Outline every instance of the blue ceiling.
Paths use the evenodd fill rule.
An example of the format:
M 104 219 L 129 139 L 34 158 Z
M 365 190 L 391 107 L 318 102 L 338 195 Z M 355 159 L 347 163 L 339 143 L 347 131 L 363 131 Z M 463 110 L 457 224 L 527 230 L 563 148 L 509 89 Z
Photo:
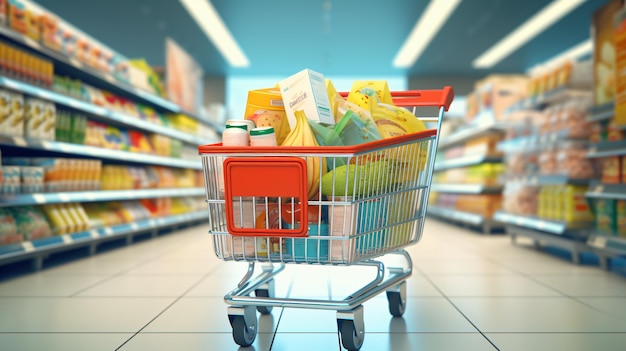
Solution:
M 164 39 L 169 36 L 191 53 L 209 75 L 227 76 L 280 76 L 289 75 L 304 68 L 310 68 L 328 75 L 370 75 L 449 76 L 480 77 L 492 72 L 519 73 L 588 38 L 590 32 L 591 14 L 609 0 L 589 0 L 490 70 L 476 70 L 471 67 L 471 61 L 547 4 L 550 0 L 464 0 L 452 15 L 413 67 L 407 70 L 393 68 L 391 62 L 427 4 L 426 0 L 303 0 L 211 0 L 251 63 L 248 68 L 239 69 L 230 67 L 207 39 L 178 0 L 39 0 L 37 2 L 112 48 L 129 57 L 145 57 L 151 65 L 162 65 L 164 61 Z

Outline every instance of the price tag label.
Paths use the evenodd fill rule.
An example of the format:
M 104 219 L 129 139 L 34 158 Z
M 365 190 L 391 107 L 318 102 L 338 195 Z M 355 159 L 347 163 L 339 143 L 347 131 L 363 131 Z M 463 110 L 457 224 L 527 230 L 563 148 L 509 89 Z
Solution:
M 67 104 L 71 107 L 79 109 L 81 106 L 81 104 L 77 101 L 73 99 L 68 99 L 67 102 Z
M 592 238 L 591 246 L 593 246 L 599 248 L 605 248 L 607 243 L 607 238 L 602 236 L 596 236 Z
M 595 187 L 594 192 L 599 194 L 603 192 L 604 191 L 604 187 L 603 185 L 599 185 Z
M 138 230 L 139 229 L 139 225 L 136 223 L 134 222 L 130 224 L 131 229 L 134 231 Z
M 99 237 L 99 235 L 97 231 L 98 230 L 90 230 L 90 234 L 91 238 L 95 238 L 94 239 Z
M 34 246 L 33 246 L 32 242 L 28 241 L 22 243 L 22 246 L 25 252 L 31 252 L 35 250 Z
M 515 222 L 517 225 L 522 226 L 523 226 L 524 222 L 525 222 L 523 218 L 517 218 Z
M 72 65 L 79 68 L 82 68 L 83 66 L 82 62 L 79 61 L 75 58 L 71 57 L 70 60 L 69 60 Z
M 150 219 L 148 222 L 148 224 L 151 228 L 152 227 L 156 226 L 156 221 L 154 219 Z
M 84 192 L 84 196 L 86 200 L 90 201 L 94 201 L 96 197 L 95 192 Z
M 538 221 L 536 224 L 537 229 L 542 230 L 545 228 L 546 224 L 544 221 Z
M 58 196 L 61 202 L 65 203 L 70 201 L 70 196 L 68 194 L 64 193 L 59 193 Z
M 45 195 L 41 194 L 34 194 L 32 195 L 35 202 L 35 203 L 39 204 L 43 204 L 46 203 L 46 199 Z
M 111 83 L 116 83 L 116 82 L 115 78 L 111 75 L 109 74 L 105 74 L 104 76 L 105 80 L 106 80 Z
M 589 150 L 588 154 L 595 154 L 597 151 L 597 147 L 593 147 Z
M 113 230 L 109 227 L 108 227 L 104 229 L 104 232 L 106 236 L 110 236 L 113 235 Z
M 39 49 L 41 48 L 41 44 L 38 42 L 28 37 L 23 37 L 27 45 L 28 45 L 34 48 Z
M 63 242 L 63 243 L 68 244 L 72 242 L 74 240 L 68 235 L 62 235 L 61 238 Z

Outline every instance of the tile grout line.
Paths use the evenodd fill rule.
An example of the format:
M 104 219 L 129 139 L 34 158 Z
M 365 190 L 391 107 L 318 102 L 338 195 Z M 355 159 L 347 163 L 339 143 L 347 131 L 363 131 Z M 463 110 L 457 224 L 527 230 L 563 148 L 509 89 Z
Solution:
M 497 350 L 500 351 L 500 349 L 471 321 L 450 298 L 446 295 L 444 293 L 430 278 L 430 277 L 424 274 L 425 279 L 427 279 L 440 294 L 459 312 L 488 342 Z M 415 267 L 420 271 L 423 275 L 423 273 L 419 267 Z
M 118 347 L 115 350 L 115 351 L 119 350 L 148 326 L 175 304 L 179 301 L 190 291 L 196 287 L 208 277 L 212 272 L 211 271 L 198 281 L 190 287 L 181 295 L 168 305 L 159 313 L 136 332 L 126 340 Z

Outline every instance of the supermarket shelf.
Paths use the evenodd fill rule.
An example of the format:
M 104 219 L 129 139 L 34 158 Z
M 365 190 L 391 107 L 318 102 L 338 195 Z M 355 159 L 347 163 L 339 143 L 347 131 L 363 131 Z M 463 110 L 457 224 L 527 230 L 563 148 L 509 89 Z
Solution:
M 592 180 L 591 179 L 571 178 L 566 175 L 536 175 L 532 176 L 507 176 L 507 182 L 512 182 L 521 183 L 529 185 L 563 185 L 567 184 L 578 185 L 585 185 L 589 184 Z
M 531 216 L 525 216 L 512 214 L 501 211 L 497 211 L 494 216 L 494 219 L 503 223 L 514 225 L 540 231 L 547 232 L 551 234 L 562 235 L 573 234 L 574 236 L 578 236 L 578 230 L 588 227 L 589 223 L 584 222 L 580 223 L 570 223 L 558 221 L 550 221 Z
M 584 237 L 576 237 L 564 236 L 525 228 L 514 225 L 507 225 L 506 228 L 507 233 L 510 237 L 513 244 L 517 244 L 517 237 L 525 237 L 533 240 L 535 248 L 540 249 L 544 246 L 553 246 L 569 250 L 571 254 L 572 263 L 579 264 L 580 262 L 581 253 L 590 251 L 588 246 L 585 244 Z
M 206 211 L 197 211 L 189 213 L 159 218 L 150 219 L 103 228 L 65 235 L 56 236 L 14 244 L 0 246 L 0 265 L 8 264 L 14 262 L 23 261 L 29 259 L 34 259 L 33 266 L 37 269 L 41 269 L 43 257 L 52 253 L 65 251 L 86 246 L 92 246 L 90 252 L 95 253 L 96 245 L 101 242 L 127 237 L 129 244 L 132 240 L 132 235 L 138 234 L 151 231 L 156 235 L 157 230 L 192 222 L 195 222 L 207 219 Z
M 28 139 L 21 137 L 16 137 L 0 135 L 0 145 L 23 148 L 40 150 L 64 154 L 86 156 L 95 158 L 115 160 L 127 162 L 167 166 L 180 168 L 203 169 L 200 160 L 188 160 L 123 151 L 69 143 L 32 139 Z
M 44 193 L 12 195 L 0 195 L 0 207 L 52 204 L 58 203 L 81 202 L 116 201 L 168 197 L 204 196 L 204 188 L 199 187 L 197 188 L 184 188 L 150 189 L 116 190 L 94 191 L 66 192 Z
M 477 124 L 479 125 L 465 127 L 461 130 L 450 135 L 441 137 L 438 145 L 438 149 L 441 149 L 461 144 L 467 141 L 496 133 L 503 133 L 506 127 L 506 125 L 502 123 L 488 123 L 486 124 Z
M 441 161 L 437 160 L 435 163 L 434 170 L 438 171 L 469 166 L 476 165 L 484 163 L 493 163 L 502 162 L 502 155 L 496 155 L 474 154 Z
M 164 135 L 196 145 L 202 145 L 207 143 L 211 140 L 206 140 L 197 136 L 185 133 L 177 130 L 140 119 L 136 117 L 117 112 L 73 98 L 45 89 L 15 80 L 0 76 L 0 87 L 12 89 L 25 94 L 40 98 L 96 116 L 102 119 L 107 120 L 122 124 L 128 127 L 132 127 L 155 133 Z
M 60 65 L 72 71 L 77 75 L 73 78 L 81 78 L 86 76 L 91 81 L 98 81 L 103 87 L 135 98 L 151 104 L 165 110 L 176 113 L 183 113 L 214 128 L 219 132 L 222 129 L 209 119 L 186 112 L 181 107 L 170 101 L 132 86 L 118 80 L 112 75 L 101 72 L 86 65 L 74 58 L 62 54 L 46 47 L 32 39 L 3 26 L 0 26 L 0 36 L 26 47 L 54 61 L 55 65 Z
M 590 185 L 589 190 L 586 194 L 586 197 L 590 198 L 607 199 L 611 199 L 626 200 L 626 184 L 602 184 L 596 182 Z
M 613 156 L 619 156 L 626 155 L 626 140 L 621 140 L 619 141 L 605 142 L 594 144 L 592 144 L 586 157 L 593 158 L 599 158 Z
M 500 193 L 503 189 L 503 185 L 495 185 L 473 184 L 434 184 L 434 182 L 431 186 L 431 191 L 434 192 L 447 193 L 470 194 Z
M 560 87 L 542 94 L 524 99 L 510 106 L 505 112 L 508 116 L 508 114 L 523 110 L 534 110 L 543 108 L 545 105 L 563 102 L 571 99 L 590 98 L 592 95 L 591 91 L 587 90 L 582 90 L 565 87 Z
M 587 244 L 591 247 L 604 250 L 609 251 L 616 255 L 626 256 L 626 237 L 609 236 L 601 233 L 592 233 L 587 240 Z
M 614 103 L 609 103 L 602 105 L 593 107 L 589 109 L 589 117 L 586 119 L 591 122 L 598 122 L 608 120 L 615 116 L 614 107 Z
M 503 225 L 491 219 L 478 214 L 460 211 L 452 209 L 436 206 L 429 205 L 427 209 L 427 213 L 432 216 L 465 224 L 482 227 L 484 233 L 490 233 L 494 229 L 501 229 Z
M 570 132 L 566 129 L 556 132 L 534 135 L 518 137 L 502 141 L 498 143 L 497 150 L 505 152 L 520 152 L 520 150 L 531 151 L 541 149 L 547 146 L 556 144 L 564 140 L 578 140 L 587 141 L 589 138 L 574 138 L 569 136 Z

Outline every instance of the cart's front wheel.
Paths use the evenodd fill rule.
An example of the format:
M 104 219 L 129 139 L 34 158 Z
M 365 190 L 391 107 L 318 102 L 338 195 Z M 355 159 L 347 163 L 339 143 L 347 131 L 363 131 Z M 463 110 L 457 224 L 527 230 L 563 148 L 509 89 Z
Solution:
M 405 311 L 406 307 L 406 301 L 402 297 L 400 292 L 391 291 L 387 291 L 387 296 L 390 314 L 395 317 L 402 317 Z
M 254 341 L 256 337 L 257 333 L 257 327 L 256 322 L 252 325 L 248 325 L 245 320 L 243 316 L 237 315 L 232 317 L 232 332 L 234 341 L 239 345 L 243 347 L 247 347 L 251 345 Z
M 341 340 L 344 348 L 350 351 L 356 351 L 360 350 L 364 340 L 364 330 L 357 330 L 357 329 L 353 320 L 344 320 L 340 322 L 340 326 Z

